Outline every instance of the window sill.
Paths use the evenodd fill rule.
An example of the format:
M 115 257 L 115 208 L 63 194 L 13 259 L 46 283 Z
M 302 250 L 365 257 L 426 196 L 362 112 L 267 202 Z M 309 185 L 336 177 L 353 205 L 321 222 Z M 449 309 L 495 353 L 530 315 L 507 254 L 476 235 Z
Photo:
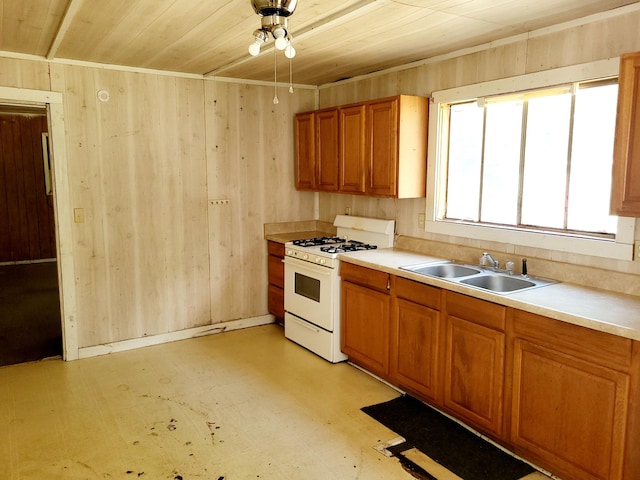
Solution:
M 620 219 L 617 240 L 580 238 L 547 233 L 529 232 L 478 225 L 472 225 L 453 222 L 428 220 L 425 225 L 425 231 L 431 233 L 472 239 L 511 244 L 548 250 L 556 251 L 628 261 L 633 260 L 633 233 L 635 229 L 635 219 L 626 219 Z

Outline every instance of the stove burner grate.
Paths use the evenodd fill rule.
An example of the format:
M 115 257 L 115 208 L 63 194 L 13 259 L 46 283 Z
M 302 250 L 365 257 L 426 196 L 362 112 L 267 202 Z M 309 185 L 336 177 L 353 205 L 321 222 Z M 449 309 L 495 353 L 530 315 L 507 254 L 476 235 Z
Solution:
M 332 246 L 321 247 L 320 250 L 330 254 L 351 252 L 365 250 L 370 250 L 378 248 L 376 245 L 365 244 L 361 242 L 354 241 L 350 241 L 350 242 L 338 245 Z
M 304 247 L 308 247 L 324 245 L 338 244 L 346 242 L 346 239 L 340 237 L 334 236 L 325 236 L 321 237 L 316 237 L 308 239 L 294 240 L 292 243 L 297 246 Z

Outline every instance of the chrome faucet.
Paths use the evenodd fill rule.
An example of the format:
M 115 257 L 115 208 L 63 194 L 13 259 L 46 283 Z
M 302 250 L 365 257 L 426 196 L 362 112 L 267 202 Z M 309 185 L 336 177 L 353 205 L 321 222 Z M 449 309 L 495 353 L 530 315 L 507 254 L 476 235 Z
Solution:
M 482 257 L 481 260 L 482 260 L 486 259 L 490 264 L 494 270 L 498 270 L 499 266 L 499 262 L 492 257 L 490 253 L 486 252 L 484 252 Z

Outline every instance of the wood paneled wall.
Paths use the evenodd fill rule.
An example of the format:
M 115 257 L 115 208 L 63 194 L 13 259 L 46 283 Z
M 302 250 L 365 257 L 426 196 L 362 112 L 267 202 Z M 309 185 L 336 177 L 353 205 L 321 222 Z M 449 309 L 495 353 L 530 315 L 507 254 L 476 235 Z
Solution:
M 304 220 L 313 217 L 314 194 L 296 192 L 293 181 L 293 115 L 297 110 L 314 108 L 315 90 L 302 89 L 290 96 L 283 88 L 278 106 L 272 104 L 273 88 L 177 77 L 73 66 L 51 65 L 52 90 L 64 92 L 69 171 L 73 207 L 84 209 L 85 222 L 74 224 L 74 258 L 76 273 L 78 338 L 80 348 L 267 314 L 267 257 L 263 231 L 264 223 Z M 96 92 L 108 91 L 110 100 L 101 103 Z
M 90 346 L 174 331 L 207 324 L 210 320 L 208 285 L 208 263 L 203 81 L 80 67 L 52 65 L 52 88 L 64 94 L 69 172 L 73 207 L 84 210 L 84 223 L 74 223 L 74 260 L 76 272 L 78 337 L 80 347 Z M 109 92 L 108 102 L 98 101 L 98 90 Z
M 640 11 L 617 16 L 563 30 L 549 29 L 549 33 L 540 32 L 526 40 L 522 40 L 404 70 L 320 88 L 319 101 L 321 108 L 401 94 L 429 96 L 431 92 L 471 84 L 615 57 L 623 53 L 640 50 Z M 552 264 L 561 264 L 566 274 L 573 266 L 607 269 L 607 273 L 598 280 L 600 284 L 623 285 L 628 281 L 628 274 L 640 275 L 639 262 L 612 261 L 602 258 L 533 249 L 512 245 L 479 243 L 473 239 L 448 238 L 423 232 L 418 226 L 418 215 L 425 212 L 426 202 L 420 199 L 396 200 L 333 194 L 320 194 L 320 221 L 330 221 L 349 206 L 354 214 L 396 219 L 398 234 L 433 241 L 438 244 L 469 245 L 469 253 L 483 248 L 495 251 L 518 251 L 518 255 L 539 258 L 549 266 L 548 275 L 553 277 L 559 273 Z M 586 279 L 582 270 L 570 274 L 568 281 L 581 281 Z M 623 273 L 619 281 L 612 278 L 616 270 Z M 640 239 L 640 220 L 637 227 L 636 238 Z M 466 261 L 477 261 L 475 257 L 470 256 Z M 544 271 L 538 271 L 537 275 L 544 275 Z
M 316 90 L 298 89 L 293 95 L 280 86 L 278 93 L 279 104 L 273 105 L 274 89 L 262 86 L 208 81 L 205 83 L 206 107 L 209 213 L 210 235 L 211 306 L 213 322 L 264 315 L 268 310 L 264 281 L 267 277 L 267 252 L 263 234 L 264 223 L 286 222 L 312 219 L 314 215 L 314 193 L 295 191 L 294 174 L 294 161 L 293 116 L 295 112 L 314 109 Z
M 51 86 L 49 72 L 49 65 L 45 62 L 8 58 L 2 57 L 0 60 L 0 85 L 6 87 L 23 88 L 48 91 Z
M 26 261 L 56 257 L 54 229 L 53 197 L 45 192 L 42 134 L 47 132 L 47 114 L 20 114 L 0 112 L 0 262 Z

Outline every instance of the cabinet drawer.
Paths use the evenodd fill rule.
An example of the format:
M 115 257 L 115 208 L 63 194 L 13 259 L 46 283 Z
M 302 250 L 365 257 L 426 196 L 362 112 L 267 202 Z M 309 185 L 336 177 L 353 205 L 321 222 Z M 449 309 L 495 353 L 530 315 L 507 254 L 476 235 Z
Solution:
M 389 288 L 390 275 L 384 272 L 344 262 L 341 262 L 340 267 L 340 274 L 342 279 L 353 283 L 386 292 Z
M 482 300 L 448 291 L 446 293 L 446 308 L 448 314 L 460 318 L 471 320 L 475 323 L 501 331 L 505 331 L 506 317 L 506 307 Z
M 518 337 L 536 340 L 539 344 L 547 346 L 578 358 L 623 372 L 628 372 L 631 366 L 632 356 L 632 340 L 574 325 L 519 310 L 514 310 L 514 335 Z
M 268 241 L 268 254 L 271 255 L 278 256 L 282 258 L 284 257 L 285 253 L 285 248 L 284 244 L 277 242 L 272 241 Z
M 395 277 L 395 290 L 396 296 L 411 301 L 420 305 L 426 306 L 436 310 L 440 310 L 440 299 L 441 291 L 439 288 L 427 285 L 400 277 Z

